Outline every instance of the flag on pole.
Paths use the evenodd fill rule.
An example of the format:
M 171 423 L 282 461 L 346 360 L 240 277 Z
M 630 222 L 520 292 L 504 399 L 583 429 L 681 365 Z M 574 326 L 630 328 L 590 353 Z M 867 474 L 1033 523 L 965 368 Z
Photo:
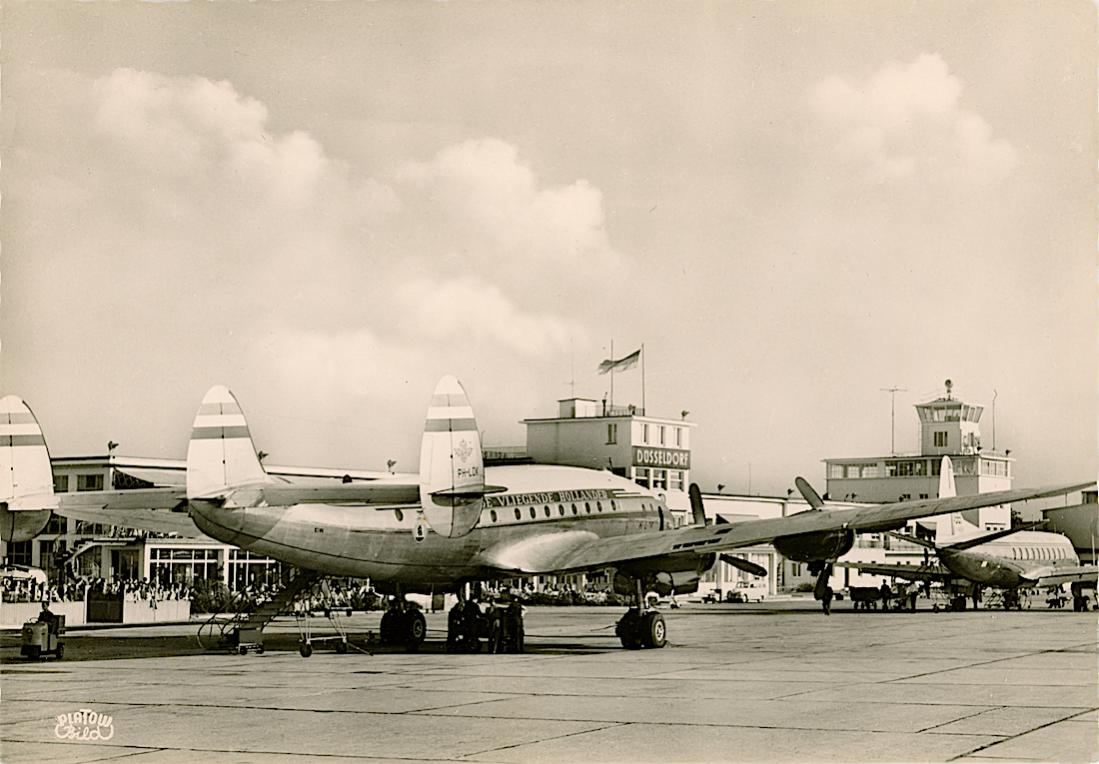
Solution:
M 598 374 L 604 374 L 613 371 L 622 371 L 630 369 L 636 366 L 640 358 L 641 350 L 640 349 L 620 359 L 616 360 L 607 359 L 601 362 L 598 368 Z

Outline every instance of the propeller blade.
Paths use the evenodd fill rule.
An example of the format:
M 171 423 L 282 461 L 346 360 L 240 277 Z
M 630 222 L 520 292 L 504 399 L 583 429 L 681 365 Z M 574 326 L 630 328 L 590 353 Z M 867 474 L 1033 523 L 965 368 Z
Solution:
M 698 485 L 692 482 L 689 487 L 689 500 L 692 511 L 694 525 L 705 526 L 707 523 L 701 493 Z
M 761 577 L 768 575 L 767 569 L 746 559 L 726 554 L 721 554 L 720 559 L 732 566 L 756 576 Z
M 822 509 L 824 506 L 824 502 L 814 488 L 803 478 L 799 476 L 795 480 L 795 485 L 801 495 L 812 509 Z

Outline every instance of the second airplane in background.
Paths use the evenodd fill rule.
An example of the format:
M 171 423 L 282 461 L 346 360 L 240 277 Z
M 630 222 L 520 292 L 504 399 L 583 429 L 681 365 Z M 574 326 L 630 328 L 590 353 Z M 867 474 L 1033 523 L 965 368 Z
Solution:
M 938 518 L 935 542 L 896 532 L 892 535 L 934 551 L 941 565 L 918 566 L 863 562 L 840 562 L 839 566 L 856 569 L 861 572 L 915 581 L 950 584 L 957 580 L 965 581 L 977 588 L 984 587 L 1003 589 L 1007 606 L 1020 607 L 1019 589 L 1059 586 L 1066 583 L 1072 585 L 1074 610 L 1087 609 L 1087 599 L 1082 592 L 1084 585 L 1094 589 L 1099 578 L 1099 567 L 1082 565 L 1069 539 L 1061 534 L 1032 530 L 1033 525 L 987 532 L 967 522 L 959 512 Z M 954 468 L 948 457 L 944 457 L 940 474 L 939 497 L 955 496 Z M 964 607 L 965 595 L 952 599 L 952 607 Z

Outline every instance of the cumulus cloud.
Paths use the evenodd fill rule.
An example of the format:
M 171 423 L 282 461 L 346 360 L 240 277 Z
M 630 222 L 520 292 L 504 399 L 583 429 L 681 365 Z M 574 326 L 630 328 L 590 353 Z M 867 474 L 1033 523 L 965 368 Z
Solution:
M 609 245 L 605 224 L 601 192 L 583 178 L 567 186 L 542 187 L 530 166 L 522 161 L 516 147 L 497 139 L 487 138 L 468 141 L 442 149 L 430 161 L 406 163 L 397 173 L 397 179 L 426 195 L 434 214 L 442 215 L 478 244 L 470 250 L 473 257 L 504 257 L 511 262 L 518 261 L 524 265 L 549 265 L 556 268 L 582 265 L 587 268 L 601 270 L 621 264 L 621 257 Z
M 392 174 L 347 163 L 306 130 L 277 130 L 266 106 L 225 81 L 121 69 L 92 81 L 53 72 L 37 99 L 24 95 L 21 140 L 6 166 L 5 239 L 18 261 L 5 263 L 30 305 L 65 307 L 55 317 L 37 308 L 31 322 L 38 347 L 65 348 L 73 320 L 112 327 L 112 344 L 79 350 L 71 362 L 115 369 L 145 364 L 176 369 L 178 384 L 193 375 L 195 388 L 252 377 L 281 392 L 319 379 L 333 396 L 369 395 L 384 408 L 381 390 L 464 367 L 505 368 L 516 385 L 536 396 L 543 365 L 560 367 L 563 355 L 588 343 L 582 322 L 595 271 L 622 261 L 607 240 L 601 192 L 583 180 L 557 186 L 542 183 L 517 147 L 495 139 L 472 140 L 441 148 L 434 156 L 406 158 Z
M 819 84 L 812 93 L 811 106 L 823 129 L 845 160 L 864 164 L 877 180 L 907 179 L 921 175 L 935 179 L 990 182 L 1004 178 L 1017 163 L 1016 151 L 1007 140 L 992 138 L 990 127 L 982 117 L 960 106 L 963 85 L 938 54 L 925 54 L 906 64 L 890 62 L 861 84 L 833 75 Z
M 402 328 L 404 332 L 453 344 L 461 338 L 490 346 L 502 347 L 522 356 L 539 356 L 567 351 L 571 339 L 584 335 L 582 327 L 572 321 L 550 314 L 524 312 L 497 287 L 475 276 L 467 276 L 444 282 L 416 279 L 400 285 L 396 297 L 407 313 Z

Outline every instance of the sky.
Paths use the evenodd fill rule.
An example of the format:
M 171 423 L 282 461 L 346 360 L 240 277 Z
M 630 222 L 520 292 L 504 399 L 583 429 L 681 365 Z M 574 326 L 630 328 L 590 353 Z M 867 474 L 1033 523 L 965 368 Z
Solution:
M 183 458 L 195 409 L 209 386 L 225 383 L 240 399 L 257 445 L 276 464 L 415 470 L 425 409 L 438 377 L 452 372 L 464 382 L 488 446 L 524 443 L 523 418 L 554 416 L 559 398 L 609 396 L 611 378 L 597 374 L 599 361 L 644 347 L 644 368 L 614 376 L 614 404 L 645 403 L 650 414 L 694 421 L 692 478 L 705 488 L 783 494 L 798 474 L 823 484 L 825 458 L 917 450 L 915 404 L 939 396 L 948 377 L 958 398 L 985 406 L 984 445 L 1012 450 L 1018 486 L 1093 479 L 1097 470 L 1096 9 L 1088 2 L 773 2 L 674 3 L 391 2 L 199 3 L 5 3 L 2 12 L 0 389 L 25 398 L 42 422 L 53 456 L 101 454 L 112 439 L 124 455 Z

